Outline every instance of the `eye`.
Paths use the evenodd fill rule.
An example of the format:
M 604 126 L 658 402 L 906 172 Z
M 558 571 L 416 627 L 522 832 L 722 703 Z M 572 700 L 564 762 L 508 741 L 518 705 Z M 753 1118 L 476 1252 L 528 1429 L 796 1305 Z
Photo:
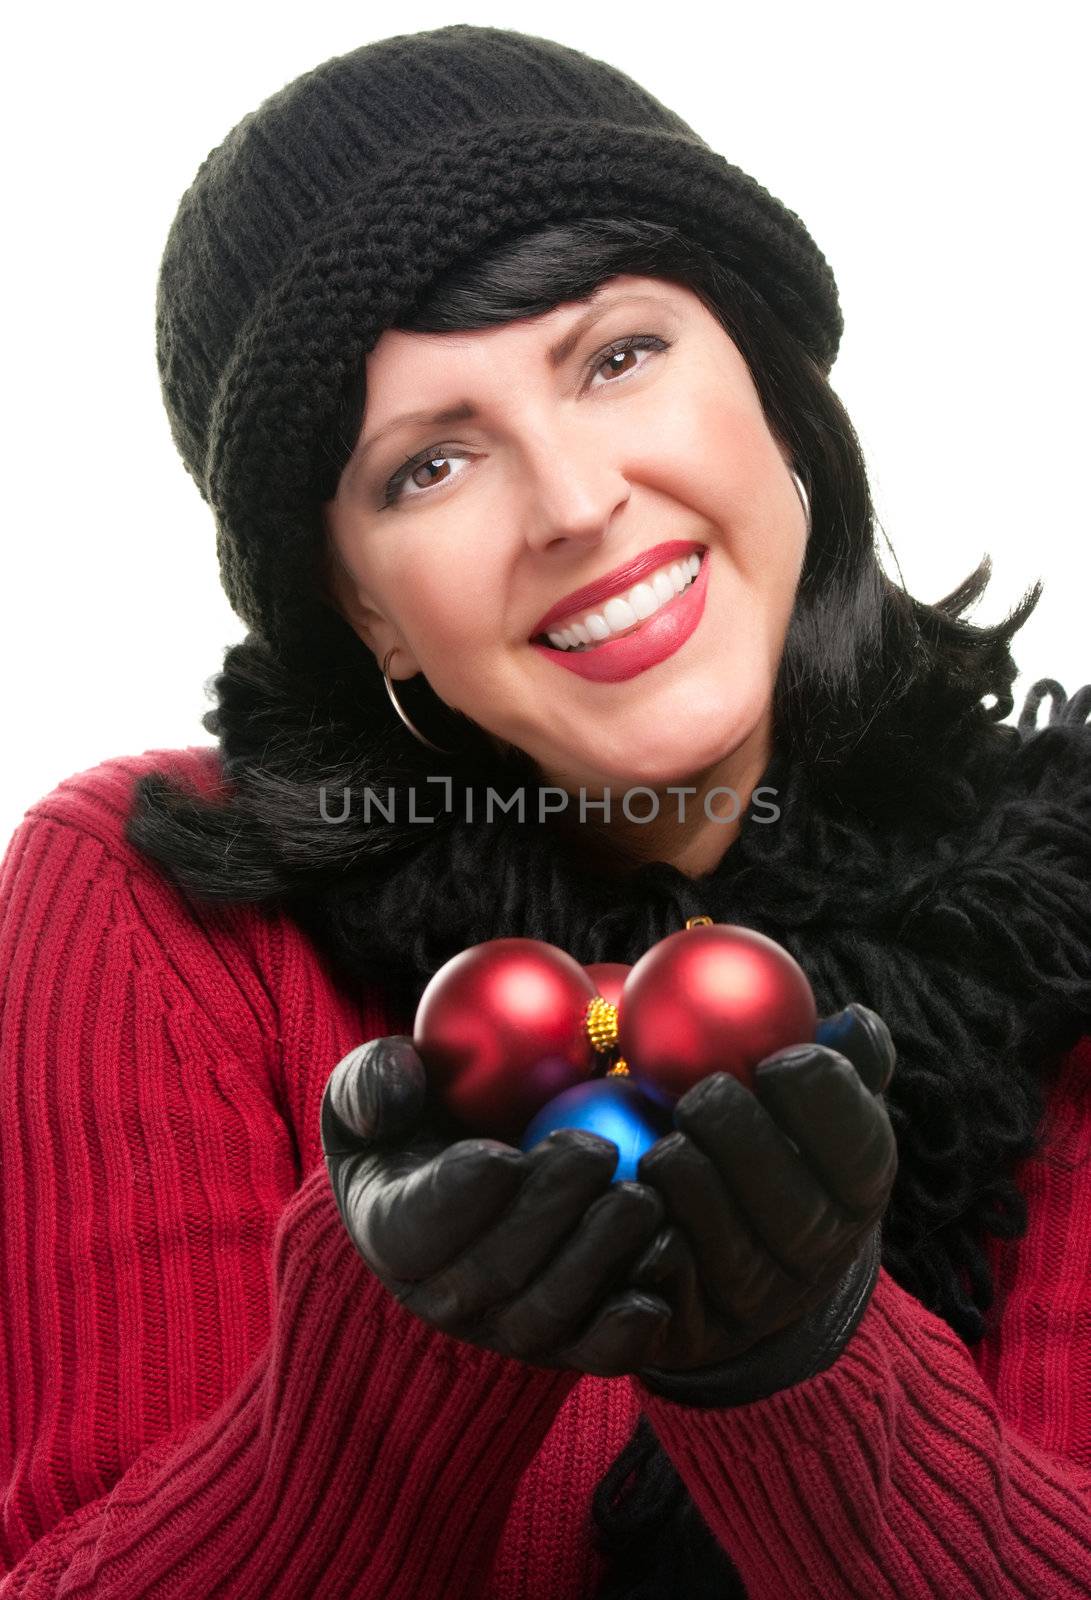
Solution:
M 652 335 L 633 335 L 615 342 L 596 355 L 589 364 L 592 374 L 606 363 L 639 349 L 666 350 L 669 346 L 669 342 Z M 627 376 L 618 368 L 613 367 L 614 376 Z
M 381 503 L 381 508 L 391 507 L 404 497 L 401 493 L 402 487 L 417 469 L 423 467 L 434 469 L 447 460 L 459 458 L 456 446 L 439 444 L 430 446 L 411 457 L 396 470 L 386 485 Z M 414 485 L 426 494 L 430 485 Z M 408 498 L 420 498 L 419 493 Z
M 401 490 L 418 468 L 426 467 L 432 470 L 453 459 L 464 459 L 467 453 L 454 445 L 434 444 L 416 453 L 399 466 L 386 484 L 379 509 L 392 507 L 405 498 Z M 605 364 L 638 350 L 666 351 L 672 343 L 656 335 L 632 335 L 614 342 L 598 352 L 586 365 L 591 377 Z M 420 491 L 407 498 L 419 498 L 430 491 L 432 483 L 414 485 Z M 615 366 L 612 371 L 615 377 L 626 378 L 629 374 Z

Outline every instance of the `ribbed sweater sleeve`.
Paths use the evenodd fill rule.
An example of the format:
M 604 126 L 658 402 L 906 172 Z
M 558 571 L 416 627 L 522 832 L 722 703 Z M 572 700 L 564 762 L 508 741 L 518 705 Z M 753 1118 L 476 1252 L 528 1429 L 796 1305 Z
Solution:
M 669 1402 L 636 1385 L 643 1408 L 710 1527 L 737 1566 L 751 1600 L 1071 1600 L 1091 1597 L 1091 1039 L 1071 1054 L 1053 1102 L 1060 1137 L 1027 1176 L 1030 1227 L 1014 1252 L 993 1251 L 1006 1290 L 1003 1322 L 975 1357 L 952 1329 L 882 1271 L 869 1307 L 845 1351 L 827 1371 L 764 1400 L 734 1409 L 702 1409 Z
M 186 927 L 163 939 L 128 866 L 88 832 L 29 814 L 12 838 L 0 870 L 0 1267 L 4 1287 L 0 1403 L 0 1597 L 131 1599 L 356 1597 L 360 1600 L 479 1600 L 517 1485 L 575 1380 L 447 1340 L 404 1311 L 365 1268 L 341 1222 L 323 1164 L 297 1178 L 260 1027 L 250 1024 L 230 969 Z

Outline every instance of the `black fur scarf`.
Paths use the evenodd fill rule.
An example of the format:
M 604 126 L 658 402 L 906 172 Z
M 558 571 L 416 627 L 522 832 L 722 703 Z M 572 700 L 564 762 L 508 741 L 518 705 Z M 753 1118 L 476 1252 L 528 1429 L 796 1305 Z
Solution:
M 448 958 L 469 945 L 503 936 L 532 936 L 559 945 L 581 961 L 636 961 L 650 946 L 698 914 L 755 928 L 784 944 L 807 972 L 823 1016 L 857 999 L 878 1011 L 890 1026 L 899 1061 L 886 1101 L 899 1144 L 899 1169 L 883 1232 L 883 1265 L 897 1281 L 970 1343 L 985 1335 L 994 1291 L 982 1246 L 986 1234 L 1012 1239 L 1026 1231 L 1026 1208 L 1011 1176 L 1018 1162 L 1038 1149 L 1051 1074 L 1091 1019 L 1091 684 L 1062 705 L 1063 691 L 1047 679 L 1032 691 L 1017 728 L 991 725 L 930 778 L 932 805 L 875 815 L 864 805 L 822 795 L 798 762 L 778 750 L 762 779 L 783 811 L 776 823 L 754 808 L 714 872 L 694 879 L 659 861 L 622 876 L 594 874 L 571 835 L 506 819 L 422 829 L 422 847 L 289 908 L 349 982 L 383 983 L 410 1014 L 426 981 Z M 649 1426 L 643 1419 L 594 1496 L 595 1533 L 611 1564 L 601 1600 L 745 1596 L 736 1569 L 709 1532 Z M 1052 695 L 1052 721 L 1038 731 L 1034 721 L 1043 689 Z

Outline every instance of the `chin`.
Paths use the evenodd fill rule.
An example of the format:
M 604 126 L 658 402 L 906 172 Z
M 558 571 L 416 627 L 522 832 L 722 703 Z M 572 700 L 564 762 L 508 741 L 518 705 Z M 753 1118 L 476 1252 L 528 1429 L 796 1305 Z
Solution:
M 641 786 L 662 791 L 670 785 L 693 784 L 741 749 L 755 734 L 767 702 L 760 689 L 744 695 L 723 696 L 722 681 L 705 696 L 687 697 L 687 727 L 674 727 L 673 736 L 655 742 L 649 738 L 648 718 L 638 714 L 593 730 L 591 739 L 583 726 L 557 730 L 552 749 L 543 750 L 538 740 L 531 738 L 515 739 L 517 746 L 526 752 L 540 774 L 551 774 L 547 781 L 575 792 L 582 787 L 591 790 L 610 788 L 619 805 L 625 789 Z
M 585 760 L 568 759 L 564 771 L 574 774 L 568 781 L 568 787 L 609 788 L 619 806 L 625 790 L 640 787 L 662 790 L 668 786 L 692 783 L 696 774 L 704 773 L 726 757 L 734 747 L 720 741 L 714 748 L 706 745 L 638 752 L 633 749 L 618 753 L 616 759 L 607 759 L 602 751 L 587 751 Z M 639 803 L 634 801 L 634 810 L 639 810 Z
M 730 705 L 694 709 L 690 737 L 674 738 L 657 746 L 639 747 L 636 739 L 609 764 L 615 769 L 609 781 L 613 784 L 641 784 L 658 789 L 695 781 L 698 776 L 708 774 L 742 748 L 754 732 L 757 719 L 740 716 L 740 706 L 734 703 Z M 699 728 L 715 729 L 715 736 L 694 737 Z M 602 752 L 597 765 L 602 766 Z

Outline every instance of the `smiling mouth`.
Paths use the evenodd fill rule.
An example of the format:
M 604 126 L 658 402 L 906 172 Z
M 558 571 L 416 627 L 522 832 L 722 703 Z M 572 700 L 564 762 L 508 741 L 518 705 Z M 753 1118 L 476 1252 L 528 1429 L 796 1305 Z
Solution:
M 590 652 L 617 639 L 624 638 L 637 631 L 661 611 L 670 607 L 695 581 L 708 549 L 703 549 L 685 558 L 668 563 L 627 591 L 606 601 L 604 605 L 583 614 L 564 627 L 537 634 L 529 641 L 569 653 Z M 672 592 L 667 594 L 668 583 Z

